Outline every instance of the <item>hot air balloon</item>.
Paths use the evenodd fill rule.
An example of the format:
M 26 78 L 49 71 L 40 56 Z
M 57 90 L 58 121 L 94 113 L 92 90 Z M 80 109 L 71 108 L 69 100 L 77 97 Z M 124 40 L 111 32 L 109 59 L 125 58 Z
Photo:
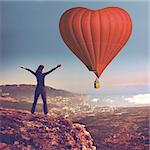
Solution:
M 83 63 L 90 70 L 88 71 L 93 71 L 97 77 L 98 78 L 100 77 L 102 73 L 108 65 L 120 51 L 127 42 L 131 34 L 132 30 L 132 22 L 128 12 L 121 8 L 117 7 L 109 7 L 97 10 L 93 10 L 86 8 L 80 7 L 76 7 L 68 10 L 63 13 L 60 19 L 59 27 L 60 31 L 60 33 L 64 42 L 69 48 Z M 95 87 L 99 87 L 98 81 L 96 79 L 95 83 Z

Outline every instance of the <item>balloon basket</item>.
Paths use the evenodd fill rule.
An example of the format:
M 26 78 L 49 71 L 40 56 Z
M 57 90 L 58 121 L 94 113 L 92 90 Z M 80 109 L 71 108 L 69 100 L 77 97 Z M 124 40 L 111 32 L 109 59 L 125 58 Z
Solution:
M 96 89 L 100 88 L 100 83 L 97 78 L 94 83 L 94 88 Z

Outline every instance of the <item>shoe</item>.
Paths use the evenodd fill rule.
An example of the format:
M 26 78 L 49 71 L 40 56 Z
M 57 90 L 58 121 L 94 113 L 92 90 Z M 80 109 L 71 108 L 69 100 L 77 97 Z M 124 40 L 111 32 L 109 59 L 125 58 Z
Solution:
M 34 111 L 31 111 L 32 114 L 34 114 Z
M 47 113 L 49 112 L 44 112 L 45 115 L 49 114 Z

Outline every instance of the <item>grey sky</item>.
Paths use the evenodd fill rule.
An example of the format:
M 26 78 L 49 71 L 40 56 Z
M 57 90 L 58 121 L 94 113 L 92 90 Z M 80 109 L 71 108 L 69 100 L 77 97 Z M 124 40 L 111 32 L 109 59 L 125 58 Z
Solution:
M 58 25 L 61 14 L 66 10 L 72 7 L 80 6 L 87 7 L 91 9 L 98 9 L 110 6 L 116 6 L 121 7 L 128 11 L 131 16 L 133 24 L 133 30 L 132 35 L 129 41 L 112 63 L 106 69 L 101 77 L 101 82 L 107 87 L 115 85 L 115 83 L 121 85 L 130 84 L 146 84 L 148 76 L 148 60 L 149 62 L 148 53 L 148 28 L 149 24 L 148 19 L 148 1 L 119 1 L 115 2 L 109 1 L 103 2 L 105 1 L 98 2 L 94 1 L 69 1 L 64 1 L 26 1 L 0 1 L 1 9 L 1 24 L 2 28 L 1 37 L 1 44 L 2 76 L 2 84 L 7 83 L 23 83 L 31 77 L 31 81 L 28 83 L 35 83 L 31 76 L 27 74 L 18 68 L 19 65 L 25 65 L 35 70 L 39 64 L 44 64 L 47 70 L 48 69 L 62 62 L 63 68 L 59 71 L 55 72 L 51 77 L 47 79 L 47 84 L 54 87 L 68 89 L 72 87 L 74 91 L 81 91 L 85 86 L 85 91 L 92 91 L 93 85 L 95 78 L 94 74 L 90 73 L 86 68 L 67 48 L 60 37 Z M 11 73 L 12 78 L 9 77 Z

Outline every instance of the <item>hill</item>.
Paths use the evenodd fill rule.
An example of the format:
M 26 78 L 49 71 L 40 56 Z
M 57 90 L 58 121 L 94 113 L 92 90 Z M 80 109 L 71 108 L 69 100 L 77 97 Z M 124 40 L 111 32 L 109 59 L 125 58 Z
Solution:
M 19 85 L 1 85 L 0 88 L 1 89 L 0 94 L 0 99 L 6 99 L 20 101 L 33 102 L 34 93 L 35 89 L 35 85 L 31 85 L 21 84 Z M 78 103 L 82 102 L 84 99 L 85 95 L 77 94 L 68 91 L 57 89 L 53 89 L 55 88 L 49 87 L 47 85 L 46 90 L 47 98 L 48 102 L 50 101 L 57 100 L 68 100 L 73 102 L 71 103 L 77 102 L 77 98 L 78 99 Z

